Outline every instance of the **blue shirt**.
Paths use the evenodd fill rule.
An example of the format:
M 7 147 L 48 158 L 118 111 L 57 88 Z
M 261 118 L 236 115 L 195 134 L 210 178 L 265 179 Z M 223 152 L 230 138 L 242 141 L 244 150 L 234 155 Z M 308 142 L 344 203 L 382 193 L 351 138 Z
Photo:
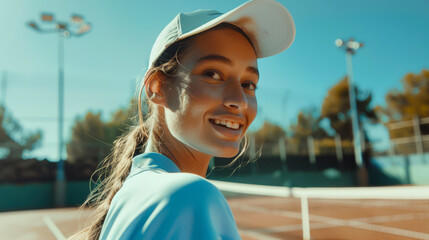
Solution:
M 113 198 L 103 225 L 99 239 L 104 240 L 133 239 L 146 240 L 162 240 L 167 239 L 182 240 L 227 240 L 240 238 L 232 213 L 222 193 L 213 185 L 203 178 L 195 174 L 180 172 L 179 168 L 168 158 L 158 153 L 146 153 L 136 156 L 132 161 L 131 170 L 123 185 Z

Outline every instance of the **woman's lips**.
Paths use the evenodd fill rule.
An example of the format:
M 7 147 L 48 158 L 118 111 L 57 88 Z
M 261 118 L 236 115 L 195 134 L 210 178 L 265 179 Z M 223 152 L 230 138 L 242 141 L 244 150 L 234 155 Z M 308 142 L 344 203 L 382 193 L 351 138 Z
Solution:
M 240 125 L 238 129 L 233 129 L 226 126 L 220 125 L 221 124 L 216 124 L 214 119 L 210 119 L 209 121 L 213 128 L 220 134 L 224 137 L 225 137 L 232 140 L 239 140 L 242 130 L 242 125 Z

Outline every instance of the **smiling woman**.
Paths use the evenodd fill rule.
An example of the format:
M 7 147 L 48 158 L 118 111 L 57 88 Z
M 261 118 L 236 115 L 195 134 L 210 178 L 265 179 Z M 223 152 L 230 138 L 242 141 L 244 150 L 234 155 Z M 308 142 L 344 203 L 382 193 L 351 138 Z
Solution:
M 255 118 L 257 111 L 257 102 L 255 93 L 259 79 L 257 59 L 279 53 L 289 47 L 293 40 L 295 32 L 293 20 L 287 10 L 280 4 L 272 0 L 256 0 L 248 2 L 225 14 L 212 10 L 200 10 L 188 13 L 180 13 L 159 35 L 152 49 L 149 68 L 142 82 L 139 100 L 139 124 L 115 142 L 112 154 L 102 162 L 106 177 L 84 204 L 92 204 L 95 208 L 94 218 L 85 229 L 71 237 L 71 239 L 240 239 L 232 213 L 225 199 L 218 189 L 204 179 L 211 157 L 233 157 L 244 153 L 246 146 L 240 151 L 241 143 L 248 128 Z M 142 94 L 149 110 L 145 117 L 142 110 Z
M 258 78 L 254 71 L 248 69 L 257 69 L 256 55 L 250 42 L 240 33 L 224 24 L 220 26 L 195 36 L 192 46 L 179 60 L 180 64 L 178 71 L 178 77 L 173 78 L 171 86 L 178 95 L 169 95 L 161 92 L 157 93 L 158 99 L 162 100 L 161 96 L 166 96 L 164 107 L 165 113 L 166 129 L 172 134 L 173 138 L 167 141 L 172 144 L 183 145 L 192 155 L 185 158 L 193 157 L 207 164 L 212 156 L 227 157 L 233 157 L 238 153 L 240 142 L 250 124 L 255 118 L 257 109 L 255 90 Z M 157 82 L 161 78 L 149 79 L 148 87 L 146 91 L 148 95 L 152 95 L 151 89 L 153 85 L 160 86 Z M 181 103 L 179 108 L 169 107 L 169 102 L 174 103 Z M 197 172 L 204 177 L 206 172 Z M 173 154 L 172 159 L 178 154 Z

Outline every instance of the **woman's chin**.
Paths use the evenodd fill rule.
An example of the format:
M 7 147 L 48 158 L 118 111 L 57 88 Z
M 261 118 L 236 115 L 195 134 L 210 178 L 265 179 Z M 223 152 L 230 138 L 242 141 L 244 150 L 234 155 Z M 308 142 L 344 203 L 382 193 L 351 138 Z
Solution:
M 236 156 L 239 152 L 239 148 L 231 148 L 229 149 L 224 149 L 216 154 L 217 155 L 213 155 L 216 157 L 225 158 L 232 158 Z

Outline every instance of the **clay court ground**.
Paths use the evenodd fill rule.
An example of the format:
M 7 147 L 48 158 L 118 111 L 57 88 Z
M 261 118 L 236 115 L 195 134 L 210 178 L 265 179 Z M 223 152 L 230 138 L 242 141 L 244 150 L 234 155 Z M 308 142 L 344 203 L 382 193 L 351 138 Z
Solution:
M 352 239 L 377 240 L 392 239 L 396 240 L 429 239 L 429 200 L 341 200 L 309 199 L 309 206 L 311 239 L 338 240 Z M 265 239 L 269 240 L 280 239 L 302 239 L 301 211 L 300 200 L 295 198 L 255 197 L 245 197 L 243 198 L 232 198 L 228 199 L 238 225 L 243 240 Z M 58 227 L 63 234 L 68 235 L 77 230 L 80 224 L 84 223 L 92 211 L 88 209 L 78 213 L 78 208 L 63 208 L 61 209 L 54 209 L 8 212 L 0 213 L 0 239 L 8 240 L 12 239 L 19 240 L 47 240 L 55 238 L 45 222 L 44 217 L 48 216 Z

